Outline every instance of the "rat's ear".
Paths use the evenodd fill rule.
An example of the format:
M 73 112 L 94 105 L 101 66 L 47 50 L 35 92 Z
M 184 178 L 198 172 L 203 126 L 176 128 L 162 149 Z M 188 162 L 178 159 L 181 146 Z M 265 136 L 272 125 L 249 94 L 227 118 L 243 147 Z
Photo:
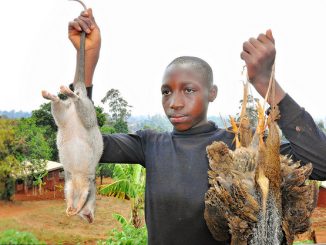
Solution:
M 216 85 L 212 85 L 209 91 L 209 102 L 213 102 L 217 96 L 218 89 Z

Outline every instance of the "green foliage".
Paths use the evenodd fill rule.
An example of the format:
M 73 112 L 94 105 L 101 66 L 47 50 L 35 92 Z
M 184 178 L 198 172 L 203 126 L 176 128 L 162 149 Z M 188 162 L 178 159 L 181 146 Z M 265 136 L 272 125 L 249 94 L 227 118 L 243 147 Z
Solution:
M 25 174 L 31 174 L 44 171 L 45 163 L 44 159 L 48 159 L 51 154 L 51 149 L 48 144 L 48 143 L 44 137 L 45 129 L 37 126 L 34 118 L 28 118 L 19 120 L 0 119 L 0 182 L 3 183 L 4 188 L 2 189 L 0 194 L 2 199 L 9 200 L 13 193 L 14 184 L 13 183 L 13 178 L 20 177 L 24 177 Z
M 147 230 L 146 226 L 144 226 L 140 228 L 136 228 L 130 223 L 121 215 L 117 214 L 114 214 L 114 216 L 120 223 L 122 227 L 121 231 L 114 229 L 110 232 L 108 239 L 105 241 L 100 241 L 96 244 L 101 245 L 146 245 L 147 243 Z
M 42 159 L 48 159 L 52 156 L 52 151 L 45 137 L 46 131 L 45 127 L 39 127 L 37 126 L 35 118 L 28 118 L 26 119 L 21 119 L 18 123 L 16 133 L 16 137 L 18 142 L 17 149 L 17 156 L 20 161 L 28 160 L 29 161 L 35 161 L 34 164 L 38 164 L 37 160 Z M 43 166 L 40 168 L 43 169 Z
M 128 127 L 127 120 L 130 116 L 131 114 L 130 109 L 131 107 L 126 100 L 121 97 L 119 90 L 114 89 L 110 89 L 105 96 L 101 101 L 103 104 L 108 103 L 109 111 L 109 124 L 112 125 L 115 130 L 115 132 L 120 133 L 128 133 Z
M 45 242 L 41 241 L 38 240 L 32 233 L 28 232 L 21 232 L 14 230 L 6 230 L 0 233 L 0 245 L 12 245 L 31 244 L 36 244 L 34 245 L 41 244 L 45 244 Z
M 16 142 L 15 133 L 15 127 L 17 121 L 8 119 L 0 119 L 0 182 L 2 187 L 0 190 L 0 198 L 4 200 L 10 200 L 13 193 L 13 188 L 12 179 L 14 175 L 20 172 L 21 168 L 20 164 L 15 155 Z
M 115 181 L 113 183 L 106 185 L 100 189 L 100 194 L 108 196 L 112 196 L 117 197 L 122 199 L 139 198 L 144 193 L 145 185 L 145 181 L 144 170 L 141 165 L 127 164 L 115 164 L 113 174 Z
M 314 244 L 316 243 L 312 240 L 306 240 L 302 241 L 296 241 L 292 244 L 297 245 L 310 244 Z
M 104 110 L 103 108 L 99 106 L 95 106 L 96 113 L 98 124 L 100 128 L 105 124 L 106 120 L 106 113 L 105 115 Z
M 108 125 L 103 125 L 100 129 L 101 133 L 104 134 L 111 134 L 116 133 L 115 128 Z
M 2 192 L 0 189 L 0 199 L 9 201 L 13 195 L 15 191 L 15 182 L 14 178 L 10 177 L 5 178 L 4 180 L 4 184 Z
M 127 122 L 124 121 L 120 119 L 118 119 L 114 124 L 113 126 L 115 131 L 115 132 L 120 133 L 128 133 L 129 129 L 128 131 L 128 126 Z
M 119 90 L 115 89 L 110 89 L 106 94 L 104 98 L 101 101 L 104 105 L 107 101 L 108 103 L 110 113 L 110 117 L 113 122 L 120 120 L 126 121 L 127 119 L 130 115 L 130 109 L 131 107 L 126 100 L 121 97 Z
M 96 175 L 101 177 L 101 183 L 99 184 L 103 185 L 102 184 L 103 177 L 113 177 L 113 173 L 115 164 L 101 164 L 96 167 Z
M 45 103 L 41 105 L 39 109 L 32 111 L 32 117 L 35 121 L 36 126 L 44 129 L 44 136 L 49 146 L 51 150 L 52 148 L 52 153 L 48 160 L 57 161 L 58 161 L 58 150 L 56 144 L 56 137 L 57 127 L 51 113 L 51 103 L 49 102 L 50 103 Z
M 142 221 L 141 217 L 143 216 L 144 210 L 144 204 L 145 182 L 145 169 L 141 166 L 137 164 L 115 164 L 114 171 L 114 176 L 115 182 L 104 186 L 99 190 L 99 194 L 125 199 L 131 199 L 131 222 L 135 228 L 140 228 Z

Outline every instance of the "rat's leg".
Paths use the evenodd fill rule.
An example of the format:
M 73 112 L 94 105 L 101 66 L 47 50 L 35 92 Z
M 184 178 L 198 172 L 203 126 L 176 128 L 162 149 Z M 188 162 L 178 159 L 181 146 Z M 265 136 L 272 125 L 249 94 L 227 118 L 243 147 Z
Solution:
M 77 213 L 76 210 L 73 205 L 74 201 L 74 191 L 72 181 L 72 180 L 66 177 L 69 175 L 66 175 L 65 191 L 65 195 L 67 203 L 67 207 L 66 212 L 67 216 L 71 216 L 76 214 Z
M 79 99 L 79 96 L 68 87 L 66 86 L 60 86 L 60 92 L 65 95 L 71 98 L 75 99 Z
M 59 97 L 56 96 L 44 90 L 42 90 L 42 94 L 43 98 L 56 102 L 60 100 Z

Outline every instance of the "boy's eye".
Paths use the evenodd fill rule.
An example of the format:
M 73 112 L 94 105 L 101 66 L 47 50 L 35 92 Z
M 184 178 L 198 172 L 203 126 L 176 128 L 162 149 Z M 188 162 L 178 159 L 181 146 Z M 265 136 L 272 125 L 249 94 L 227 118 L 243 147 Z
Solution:
M 172 92 L 171 91 L 166 89 L 165 89 L 161 91 L 163 96 L 168 95 Z
M 191 94 L 189 93 L 193 93 L 196 91 L 192 88 L 186 88 L 185 91 L 186 93 Z

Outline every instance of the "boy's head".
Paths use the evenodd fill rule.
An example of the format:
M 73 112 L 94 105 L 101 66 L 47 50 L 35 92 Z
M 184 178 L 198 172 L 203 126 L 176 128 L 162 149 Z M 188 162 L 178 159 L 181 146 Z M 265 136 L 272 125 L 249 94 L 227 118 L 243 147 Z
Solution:
M 165 71 L 161 88 L 162 94 L 162 103 L 165 113 L 176 130 L 183 131 L 205 124 L 207 121 L 207 111 L 209 102 L 213 102 L 217 94 L 217 88 L 213 83 L 213 73 L 211 68 L 208 63 L 201 59 L 196 57 L 187 56 L 183 56 L 175 59 L 168 65 Z

